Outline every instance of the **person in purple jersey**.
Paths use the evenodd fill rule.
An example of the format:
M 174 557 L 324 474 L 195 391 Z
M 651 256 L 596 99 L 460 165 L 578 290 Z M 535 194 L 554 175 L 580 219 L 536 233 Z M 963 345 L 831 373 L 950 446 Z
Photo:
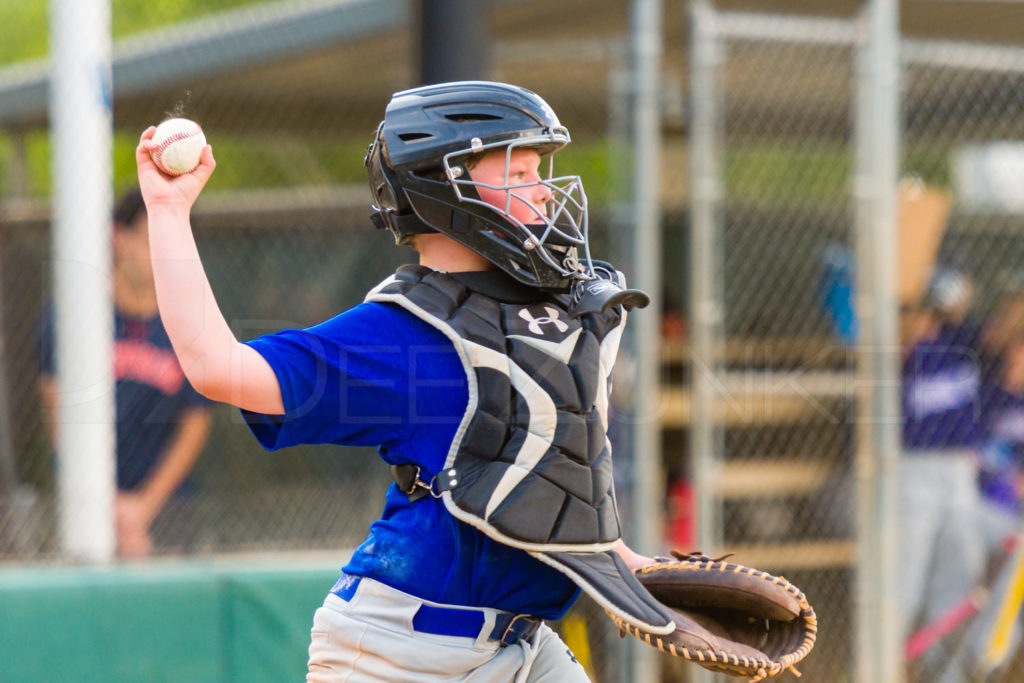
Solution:
M 134 189 L 123 194 L 115 206 L 113 241 L 114 260 L 113 281 L 115 311 L 116 477 L 115 517 L 118 554 L 123 557 L 145 557 L 156 551 L 189 551 L 195 530 L 190 502 L 191 486 L 187 480 L 207 441 L 211 422 L 210 405 L 186 381 L 159 317 L 149 251 L 146 208 L 140 191 Z M 41 339 L 41 391 L 48 422 L 56 425 L 58 390 L 55 367 L 53 316 L 51 311 L 44 316 Z
M 238 406 L 259 442 L 271 450 L 305 442 L 376 446 L 396 478 L 386 494 L 385 508 L 313 618 L 307 681 L 586 681 L 587 674 L 545 620 L 559 619 L 584 589 L 607 608 L 641 622 L 669 628 L 644 600 L 632 571 L 655 561 L 630 550 L 621 539 L 614 497 L 607 417 L 610 377 L 627 310 L 647 304 L 646 294 L 626 288 L 621 272 L 589 256 L 585 194 L 578 176 L 553 176 L 552 156 L 569 142 L 568 132 L 540 96 L 509 84 L 476 81 L 432 85 L 394 94 L 367 154 L 374 224 L 417 251 L 419 264 L 405 266 L 370 291 L 365 302 L 307 330 L 284 330 L 242 344 L 236 340 L 211 291 L 190 229 L 189 210 L 215 168 L 211 146 L 205 147 L 197 170 L 174 179 L 161 174 L 151 161 L 153 127 L 143 132 L 136 153 L 140 183 L 150 213 L 150 244 L 160 307 L 172 343 L 191 384 L 204 396 Z M 594 586 L 603 577 L 611 590 Z
M 983 575 L 986 549 L 980 537 L 981 501 L 977 485 L 977 458 L 983 434 L 982 413 L 983 364 L 980 348 L 980 327 L 967 315 L 971 304 L 971 284 L 963 273 L 939 266 L 934 273 L 922 303 L 911 310 L 905 310 L 902 317 L 904 358 L 902 379 L 903 451 L 900 475 L 904 622 L 908 632 L 916 625 L 933 623 L 967 597 Z M 924 664 L 934 680 L 948 682 L 969 680 L 969 666 L 961 656 L 946 661 L 936 647 L 926 655 Z

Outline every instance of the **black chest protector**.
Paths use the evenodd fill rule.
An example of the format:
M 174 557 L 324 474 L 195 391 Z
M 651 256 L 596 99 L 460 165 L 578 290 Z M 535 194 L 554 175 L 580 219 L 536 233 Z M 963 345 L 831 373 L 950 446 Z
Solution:
M 614 495 L 611 450 L 606 433 L 610 377 L 626 316 L 621 307 L 570 318 L 568 296 L 541 294 L 531 303 L 514 303 L 474 291 L 454 277 L 421 266 L 404 266 L 368 294 L 366 301 L 396 303 L 438 329 L 452 341 L 467 374 L 469 401 L 442 469 L 429 482 L 450 513 L 498 541 L 522 549 L 563 572 L 605 607 L 633 623 L 666 633 L 672 630 L 670 617 L 647 593 L 613 550 L 621 535 Z

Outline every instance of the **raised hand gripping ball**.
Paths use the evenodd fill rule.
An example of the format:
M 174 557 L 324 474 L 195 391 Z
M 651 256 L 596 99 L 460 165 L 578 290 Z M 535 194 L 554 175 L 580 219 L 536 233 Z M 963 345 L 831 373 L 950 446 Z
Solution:
M 206 144 L 206 138 L 200 126 L 193 121 L 183 118 L 171 118 L 159 124 L 152 139 L 157 146 L 150 154 L 155 164 L 164 173 L 173 176 L 189 173 L 198 166 L 202 150 Z

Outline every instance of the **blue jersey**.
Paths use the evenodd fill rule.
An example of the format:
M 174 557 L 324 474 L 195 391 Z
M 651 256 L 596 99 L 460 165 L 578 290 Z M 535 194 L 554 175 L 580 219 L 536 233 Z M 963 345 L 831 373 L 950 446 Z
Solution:
M 125 315 L 118 312 L 115 317 L 116 435 L 117 485 L 120 490 L 129 491 L 143 483 L 166 450 L 186 410 L 209 407 L 209 402 L 195 391 L 186 379 L 159 316 L 144 318 Z M 53 312 L 51 308 L 44 317 L 41 339 L 41 370 L 43 374 L 55 375 Z M 181 489 L 191 488 L 187 481 Z
M 304 443 L 328 443 L 375 447 L 388 464 L 414 463 L 433 473 L 440 470 L 468 404 L 468 384 L 464 367 L 451 341 L 428 323 L 392 304 L 364 303 L 325 322 L 304 330 L 285 330 L 247 342 L 267 360 L 277 376 L 286 413 L 281 417 L 242 412 L 261 445 L 271 450 Z M 387 490 L 384 511 L 343 571 L 347 574 L 369 577 L 423 599 L 445 604 L 494 608 L 551 619 L 561 618 L 579 593 L 569 578 L 524 552 L 498 542 L 452 516 L 440 500 L 428 496 L 413 503 L 393 485 Z

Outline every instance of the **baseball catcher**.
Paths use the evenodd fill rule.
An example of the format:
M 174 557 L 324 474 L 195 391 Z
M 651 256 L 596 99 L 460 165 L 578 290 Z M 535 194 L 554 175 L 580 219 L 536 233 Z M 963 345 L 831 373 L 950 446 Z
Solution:
M 676 630 L 667 635 L 654 634 L 636 626 L 609 612 L 623 636 L 628 633 L 665 652 L 695 662 L 712 671 L 740 676 L 749 676 L 752 682 L 776 676 L 788 670 L 799 676 L 794 666 L 808 654 L 815 642 L 817 627 L 816 617 L 803 592 L 784 578 L 755 569 L 694 553 L 685 554 L 673 551 L 674 558 L 658 558 L 658 563 L 641 568 L 636 573 L 641 583 L 661 603 L 670 609 Z
M 153 128 L 144 132 L 136 153 L 140 182 L 150 213 L 150 242 L 160 307 L 176 352 L 200 394 L 241 407 L 247 424 L 263 447 L 274 449 L 305 443 L 375 446 L 394 474 L 382 513 L 313 618 L 307 683 L 364 680 L 419 683 L 431 681 L 587 682 L 587 673 L 546 621 L 560 619 L 583 590 L 630 631 L 669 639 L 681 632 L 676 613 L 658 599 L 634 571 L 653 562 L 625 546 L 616 507 L 608 415 L 612 370 L 629 311 L 648 305 L 648 295 L 627 287 L 623 273 L 589 254 L 587 197 L 580 176 L 555 174 L 553 156 L 570 143 L 569 133 L 543 98 L 528 90 L 505 83 L 469 81 L 424 86 L 393 94 L 365 156 L 374 225 L 415 250 L 418 261 L 401 267 L 369 291 L 363 303 L 309 328 L 281 330 L 243 343 L 235 339 L 211 292 L 188 221 L 189 208 L 215 167 L 210 146 L 205 147 L 197 170 L 171 179 L 151 161 Z M 754 670 L 776 673 L 798 658 L 771 660 L 745 655 Z
M 373 225 L 414 250 L 415 258 L 371 289 L 362 303 L 303 330 L 285 329 L 244 342 L 237 340 L 216 302 L 191 231 L 189 210 L 216 166 L 210 145 L 204 148 L 197 169 L 172 178 L 152 162 L 155 128 L 145 130 L 136 151 L 140 184 L 149 212 L 150 248 L 162 318 L 188 379 L 202 395 L 239 407 L 258 442 L 271 450 L 305 443 L 375 446 L 396 480 L 386 491 L 384 509 L 312 619 L 307 682 L 336 683 L 341 680 L 406 681 L 588 681 L 587 673 L 546 621 L 561 619 L 582 590 L 632 626 L 667 635 L 675 629 L 670 613 L 645 590 L 632 571 L 651 562 L 624 544 L 615 503 L 607 412 L 614 361 L 629 310 L 647 305 L 647 294 L 627 287 L 621 271 L 589 254 L 587 198 L 579 175 L 555 173 L 554 156 L 571 141 L 568 130 L 540 95 L 513 85 L 480 80 L 416 87 L 393 95 L 365 154 Z

